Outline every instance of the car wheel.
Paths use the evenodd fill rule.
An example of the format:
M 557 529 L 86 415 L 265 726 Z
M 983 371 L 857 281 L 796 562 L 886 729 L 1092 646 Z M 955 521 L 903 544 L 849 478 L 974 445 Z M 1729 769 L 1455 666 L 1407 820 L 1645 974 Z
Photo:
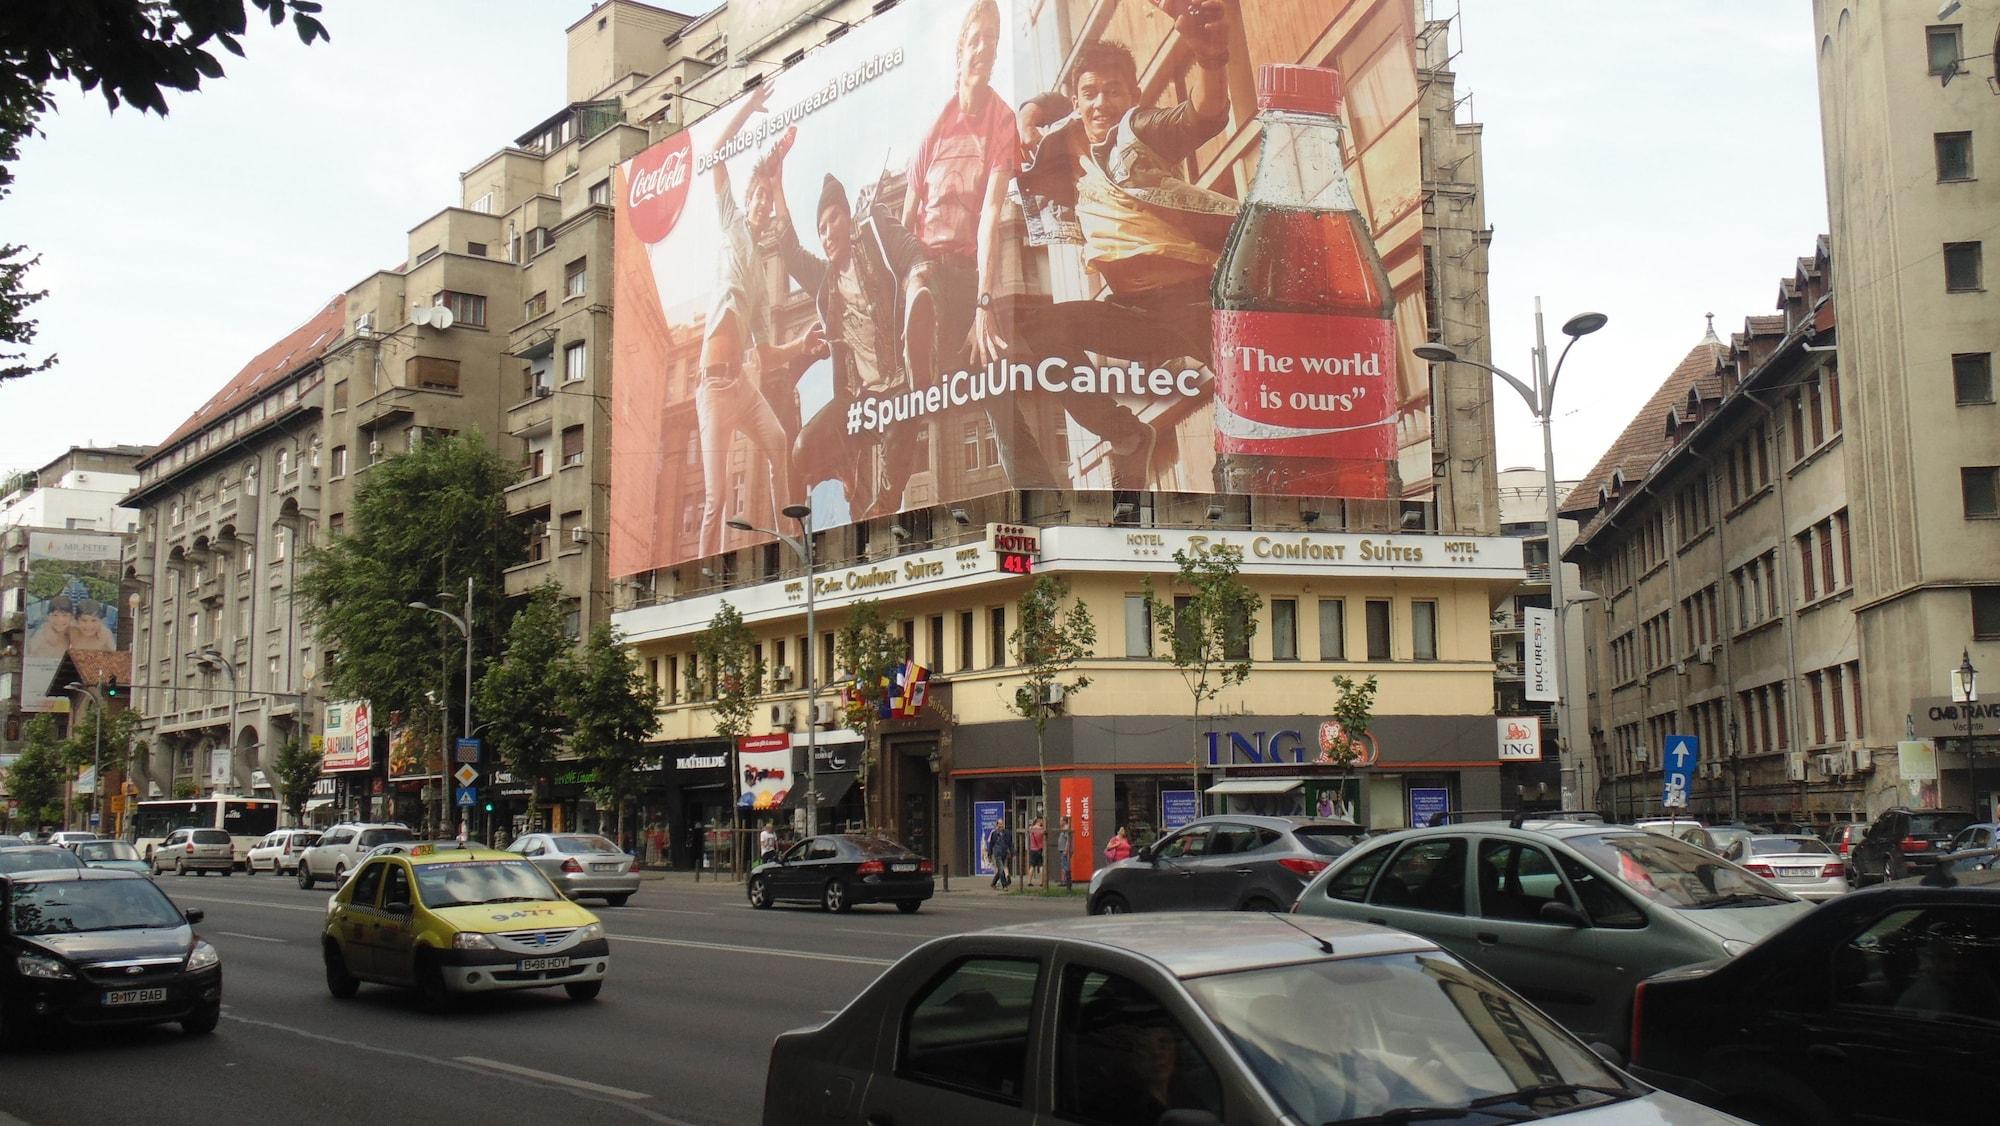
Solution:
M 322 957 L 326 960 L 326 991 L 343 1001 L 361 991 L 361 980 L 347 971 L 347 959 L 341 956 L 339 944 L 330 941 L 320 948 Z
M 418 956 L 416 978 L 421 1001 L 424 1008 L 433 1013 L 441 1013 L 449 1009 L 452 999 L 440 965 L 429 951 L 421 951 Z
M 603 982 L 599 980 L 567 983 L 564 987 L 566 993 L 572 1001 L 585 1002 L 593 1000 L 600 994 Z
M 836 878 L 828 881 L 823 891 L 822 906 L 826 911 L 836 913 L 847 913 L 851 911 L 852 905 L 845 885 L 842 880 Z
M 337 864 L 333 874 L 333 882 L 338 885 L 344 882 L 346 875 L 346 867 L 344 862 Z
M 605 896 L 605 901 L 608 907 L 623 907 L 630 897 L 629 894 L 617 894 Z
M 219 1023 L 220 1011 L 220 1003 L 216 1002 L 196 1011 L 192 1016 L 179 1022 L 183 1032 L 189 1035 L 206 1035 L 212 1033 Z
M 772 904 L 767 881 L 764 877 L 757 876 L 751 878 L 748 884 L 747 891 L 749 902 L 754 909 L 768 909 Z
M 922 905 L 922 901 L 914 900 L 905 900 L 897 902 L 897 907 L 900 912 L 906 914 L 913 914 L 918 912 Z
M 311 890 L 315 885 L 316 881 L 309 868 L 305 863 L 301 862 L 297 871 L 297 882 L 300 889 Z
M 1130 913 L 1131 909 L 1128 901 L 1121 894 L 1114 892 L 1107 892 L 1091 905 L 1090 914 L 1110 915 Z
M 226 878 L 233 875 L 234 867 L 233 869 L 233 863 L 231 866 L 221 870 L 221 875 Z
M 177 877 L 185 877 L 187 873 L 184 859 L 180 859 L 175 861 L 175 873 Z

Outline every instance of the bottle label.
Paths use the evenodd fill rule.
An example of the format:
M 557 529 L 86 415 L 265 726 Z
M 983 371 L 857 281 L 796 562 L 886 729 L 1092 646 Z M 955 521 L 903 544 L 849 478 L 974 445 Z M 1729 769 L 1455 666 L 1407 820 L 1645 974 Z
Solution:
M 1398 414 L 1394 321 L 1379 317 L 1216 310 L 1213 317 L 1216 358 L 1215 428 L 1218 455 L 1389 462 L 1395 458 L 1395 424 Z

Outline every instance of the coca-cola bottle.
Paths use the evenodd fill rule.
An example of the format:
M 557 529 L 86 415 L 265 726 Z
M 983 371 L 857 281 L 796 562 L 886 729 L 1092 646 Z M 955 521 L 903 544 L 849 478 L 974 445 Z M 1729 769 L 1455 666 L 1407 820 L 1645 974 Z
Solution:
M 1366 221 L 1356 208 L 1341 157 L 1341 76 L 1331 69 L 1276 64 L 1260 67 L 1258 82 L 1262 138 L 1258 172 L 1227 244 L 1214 283 L 1216 486 L 1225 493 L 1385 498 L 1396 451 L 1397 385 L 1393 295 Z

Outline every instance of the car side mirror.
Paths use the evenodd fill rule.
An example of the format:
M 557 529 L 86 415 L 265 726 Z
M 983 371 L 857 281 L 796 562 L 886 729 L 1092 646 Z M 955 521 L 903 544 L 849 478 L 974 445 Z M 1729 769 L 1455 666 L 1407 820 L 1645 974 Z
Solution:
M 1154 845 L 1148 845 L 1141 848 L 1134 854 L 1135 858 L 1143 862 L 1150 863 L 1156 862 L 1158 858 Z
M 198 908 L 189 908 L 184 911 L 183 915 L 187 923 L 192 925 L 201 923 L 205 917 L 205 910 Z
M 410 902 L 398 900 L 383 904 L 383 910 L 386 914 L 395 915 L 409 915 L 413 913 L 413 907 Z
M 1540 921 L 1574 927 L 1589 927 L 1589 919 L 1578 909 L 1568 904 L 1555 900 L 1550 900 L 1542 904 L 1538 911 Z
M 1623 1053 L 1615 1047 L 1605 1042 L 1597 1041 L 1589 1044 L 1590 1050 L 1601 1059 L 1615 1067 L 1623 1069 L 1626 1065 L 1626 1060 Z

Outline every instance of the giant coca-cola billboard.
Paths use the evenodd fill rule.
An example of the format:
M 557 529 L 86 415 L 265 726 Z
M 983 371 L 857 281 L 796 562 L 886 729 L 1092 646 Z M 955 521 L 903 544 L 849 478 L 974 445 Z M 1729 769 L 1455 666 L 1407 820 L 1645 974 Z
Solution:
M 774 528 L 785 505 L 808 498 L 817 528 L 1013 489 L 1146 490 L 1390 499 L 1418 495 L 1430 477 L 1428 369 L 1409 354 L 1425 327 L 1414 7 L 1405 0 L 924 0 L 879 14 L 628 162 L 618 171 L 612 569 L 626 575 L 748 545 L 761 537 L 727 528 L 731 517 Z

